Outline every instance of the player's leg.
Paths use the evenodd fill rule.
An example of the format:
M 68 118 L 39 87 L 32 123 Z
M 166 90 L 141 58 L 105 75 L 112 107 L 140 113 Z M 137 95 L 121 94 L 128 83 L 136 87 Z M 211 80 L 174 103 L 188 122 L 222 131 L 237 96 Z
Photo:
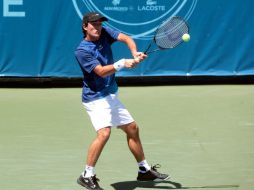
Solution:
M 95 175 L 94 168 L 99 157 L 102 151 L 110 136 L 111 130 L 110 126 L 105 128 L 100 129 L 97 131 L 97 135 L 96 137 L 91 144 L 88 150 L 86 165 L 85 171 L 82 174 L 78 179 L 77 182 L 88 189 L 92 189 L 101 190 L 101 188 L 97 182 L 98 180 Z
M 113 98 L 110 95 L 103 98 L 98 99 L 98 100 L 86 103 L 83 103 L 84 107 L 85 107 L 88 114 L 95 130 L 97 132 L 97 136 L 96 137 L 89 147 L 88 151 L 85 171 L 82 174 L 78 180 L 78 184 L 79 183 L 89 189 L 88 187 L 91 187 L 91 189 L 95 190 L 99 190 L 101 189 L 97 183 L 97 179 L 95 175 L 94 168 L 99 157 L 102 151 L 110 136 L 112 124 L 112 109 L 114 106 Z M 104 126 L 109 126 L 107 127 Z M 88 183 L 89 185 L 86 184 Z
M 118 127 L 121 128 L 126 134 L 127 138 L 127 142 L 130 150 L 138 163 L 139 169 L 137 180 L 142 181 L 161 181 L 169 179 L 169 175 L 165 174 L 162 174 L 157 171 L 158 166 L 160 165 L 157 165 L 150 167 L 145 159 L 145 157 L 142 145 L 139 134 L 139 129 L 135 121 L 131 123 Z
M 110 136 L 111 130 L 110 126 L 105 128 L 103 128 L 97 131 L 97 135 L 96 137 L 89 147 L 88 151 L 86 164 L 89 166 L 95 166 L 98 159 L 102 151 Z
M 132 153 L 137 161 L 138 162 L 140 162 L 144 160 L 145 158 L 142 145 L 140 140 L 139 133 L 139 129 L 136 123 L 137 122 L 132 122 L 132 123 L 118 127 L 120 128 L 126 133 L 127 141 L 129 148 Z

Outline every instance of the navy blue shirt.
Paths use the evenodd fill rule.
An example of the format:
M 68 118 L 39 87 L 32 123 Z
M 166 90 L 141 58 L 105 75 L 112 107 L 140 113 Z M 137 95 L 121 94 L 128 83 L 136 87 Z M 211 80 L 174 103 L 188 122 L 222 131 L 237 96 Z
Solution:
M 103 66 L 115 63 L 114 62 L 111 46 L 113 42 L 117 41 L 117 38 L 120 32 L 111 29 L 111 28 L 103 26 L 99 40 L 95 41 L 88 41 L 84 40 L 80 43 L 75 52 L 75 55 L 83 73 L 83 81 L 82 102 L 89 102 L 98 99 L 102 98 L 110 94 L 113 94 L 117 92 L 118 88 L 117 84 L 115 80 L 115 74 L 105 77 L 100 77 L 93 71 L 96 66 L 100 64 Z

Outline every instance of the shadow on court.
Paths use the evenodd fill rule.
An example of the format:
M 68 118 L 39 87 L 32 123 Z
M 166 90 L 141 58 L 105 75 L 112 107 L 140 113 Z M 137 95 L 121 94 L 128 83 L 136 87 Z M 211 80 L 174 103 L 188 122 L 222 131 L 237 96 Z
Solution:
M 203 186 L 197 187 L 199 186 L 193 187 L 185 187 L 181 184 L 177 182 L 170 181 L 156 182 L 148 182 L 130 181 L 125 181 L 123 182 L 119 182 L 111 184 L 112 187 L 116 190 L 133 190 L 137 188 L 164 189 L 199 189 L 203 188 L 204 189 L 208 189 L 233 188 L 237 188 L 240 186 L 238 185 L 221 185 L 207 186 Z

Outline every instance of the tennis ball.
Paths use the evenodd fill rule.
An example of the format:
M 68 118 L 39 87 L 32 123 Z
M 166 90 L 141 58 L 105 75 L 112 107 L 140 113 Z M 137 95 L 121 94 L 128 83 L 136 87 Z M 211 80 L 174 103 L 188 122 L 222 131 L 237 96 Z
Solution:
M 183 35 L 182 38 L 183 41 L 186 42 L 190 41 L 190 35 L 186 33 L 186 34 Z

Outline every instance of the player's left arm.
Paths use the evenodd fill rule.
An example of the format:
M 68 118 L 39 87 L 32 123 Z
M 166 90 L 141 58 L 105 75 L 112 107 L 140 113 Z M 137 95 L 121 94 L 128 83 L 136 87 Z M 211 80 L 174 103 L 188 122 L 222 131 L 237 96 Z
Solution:
M 137 63 L 138 63 L 144 60 L 147 56 L 147 55 L 142 52 L 138 52 L 137 49 L 137 47 L 135 41 L 129 36 L 122 33 L 121 32 L 118 36 L 118 41 L 122 42 L 126 44 L 127 44 L 127 45 L 130 50 L 132 54 L 132 55 Z

